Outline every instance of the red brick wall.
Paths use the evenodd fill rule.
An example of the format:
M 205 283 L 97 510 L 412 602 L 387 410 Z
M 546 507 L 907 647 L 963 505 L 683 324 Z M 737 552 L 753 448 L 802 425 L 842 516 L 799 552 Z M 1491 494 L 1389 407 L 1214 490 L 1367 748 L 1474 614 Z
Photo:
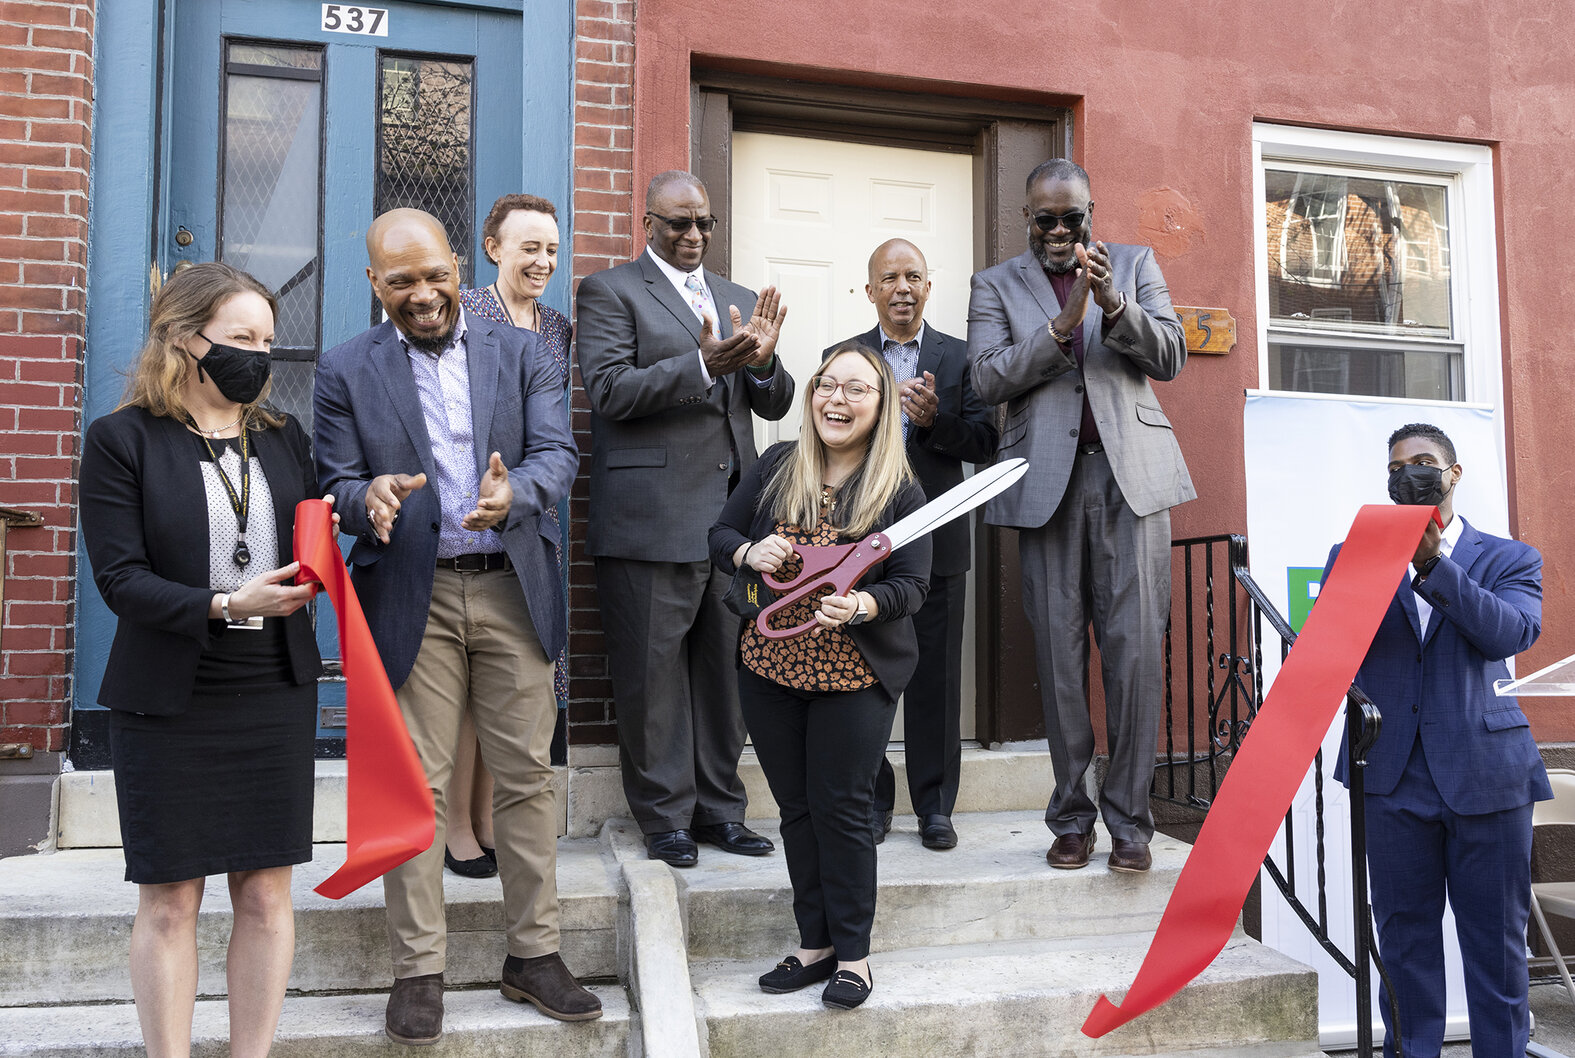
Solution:
M 63 750 L 73 648 L 77 447 L 84 343 L 88 176 L 91 121 L 94 3 L 57 0 L 0 1 L 0 505 L 41 514 L 43 526 L 12 529 L 7 536 L 3 620 L 0 632 L 0 742 L 27 742 L 42 750 Z
M 574 174 L 574 250 L 572 275 L 576 287 L 583 276 L 629 261 L 636 251 L 633 236 L 633 122 L 632 113 L 635 3 L 630 0 L 577 0 Z M 616 742 L 611 690 L 594 587 L 594 568 L 583 547 L 584 532 L 571 529 L 569 742 L 579 745 Z M 582 454 L 582 468 L 570 500 L 571 527 L 584 527 L 588 513 L 588 476 L 590 460 L 589 411 L 581 380 L 576 375 L 573 402 L 574 428 Z

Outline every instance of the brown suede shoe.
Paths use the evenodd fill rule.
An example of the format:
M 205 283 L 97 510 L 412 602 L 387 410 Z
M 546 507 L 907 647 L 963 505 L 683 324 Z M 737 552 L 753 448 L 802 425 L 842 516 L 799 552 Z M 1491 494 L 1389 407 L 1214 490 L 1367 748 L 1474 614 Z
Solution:
M 601 1000 L 578 983 L 563 962 L 557 952 L 523 961 L 523 969 L 512 971 L 506 962 L 502 971 L 501 992 L 507 999 L 531 1003 L 547 1016 L 564 1021 L 581 1021 L 599 1018 L 602 1014 Z
M 1047 860 L 1052 867 L 1060 869 L 1077 869 L 1087 866 L 1092 851 L 1096 843 L 1095 835 L 1092 831 L 1087 834 L 1070 833 L 1058 836 L 1047 853 Z
M 1130 873 L 1139 873 L 1146 872 L 1151 868 L 1152 860 L 1148 843 L 1112 838 L 1112 850 L 1109 855 L 1108 866 L 1112 870 Z
M 395 980 L 387 1006 L 385 1032 L 392 1041 L 409 1045 L 428 1045 L 436 1043 L 442 1036 L 443 1008 L 443 975 L 439 973 Z

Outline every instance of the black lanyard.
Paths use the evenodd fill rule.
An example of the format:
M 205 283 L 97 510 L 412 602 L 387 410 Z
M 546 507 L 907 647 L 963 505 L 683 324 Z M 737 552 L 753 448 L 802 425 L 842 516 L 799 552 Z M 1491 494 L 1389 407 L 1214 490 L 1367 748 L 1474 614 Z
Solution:
M 250 484 L 248 431 L 243 427 L 240 436 L 240 487 L 238 492 L 222 467 L 219 456 L 207 438 L 199 433 L 228 496 L 232 510 L 235 514 L 238 534 L 232 557 L 236 566 L 244 569 L 250 562 L 251 556 L 246 543 L 249 503 L 249 488 Z

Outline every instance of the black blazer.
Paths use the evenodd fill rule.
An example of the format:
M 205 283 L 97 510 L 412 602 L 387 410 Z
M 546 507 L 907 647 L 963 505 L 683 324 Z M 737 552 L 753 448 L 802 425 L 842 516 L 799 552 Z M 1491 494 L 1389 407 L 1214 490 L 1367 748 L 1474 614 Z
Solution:
M 996 455 L 997 437 L 994 409 L 983 402 L 973 390 L 966 343 L 925 324 L 917 368 L 919 378 L 927 370 L 934 375 L 938 406 L 934 423 L 929 429 L 912 428 L 905 449 L 927 499 L 933 499 L 964 480 L 962 463 L 988 465 Z M 933 575 L 938 577 L 965 573 L 971 565 L 970 527 L 975 516 L 971 514 L 943 525 L 933 532 Z M 883 340 L 879 324 L 873 330 L 848 340 L 859 341 L 880 353 Z
M 214 592 L 209 586 L 209 536 L 204 484 L 192 434 L 180 422 L 131 406 L 94 420 L 85 434 L 79 486 L 81 529 L 98 591 L 119 619 L 97 702 L 110 708 L 160 715 L 183 713 L 192 693 L 199 657 L 227 627 L 207 615 Z M 282 565 L 292 561 L 295 504 L 318 495 L 308 442 L 299 425 L 291 418 L 281 428 L 258 431 L 251 436 L 272 493 Z M 297 686 L 313 680 L 323 671 L 307 608 L 302 608 L 284 619 L 291 677 Z
M 876 599 L 877 615 L 870 621 L 847 629 L 886 694 L 894 701 L 902 694 L 912 676 L 919 657 L 911 615 L 919 610 L 927 593 L 931 558 L 931 540 L 928 534 L 893 552 L 890 557 L 867 572 L 855 587 L 868 592 Z M 778 464 L 794 450 L 795 440 L 772 445 L 744 474 L 708 535 L 712 564 L 729 575 L 737 571 L 731 557 L 741 544 L 761 539 L 775 531 L 771 512 L 756 509 L 765 484 Z M 917 485 L 908 485 L 879 518 L 876 529 L 881 530 L 925 504 L 924 494 Z M 850 538 L 839 538 L 839 543 L 855 542 Z

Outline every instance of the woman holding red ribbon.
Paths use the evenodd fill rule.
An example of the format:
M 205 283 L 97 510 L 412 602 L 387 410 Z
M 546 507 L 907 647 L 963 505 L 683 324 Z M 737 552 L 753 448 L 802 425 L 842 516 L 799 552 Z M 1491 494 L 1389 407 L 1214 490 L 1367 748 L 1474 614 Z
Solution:
M 748 620 L 741 632 L 739 684 L 743 716 L 781 815 L 781 826 L 801 946 L 758 981 L 766 993 L 791 992 L 830 978 L 821 1000 L 828 1006 L 849 1009 L 864 1003 L 873 985 L 868 959 L 876 898 L 876 848 L 871 818 L 877 771 L 889 739 L 898 700 L 914 671 L 919 654 L 911 617 L 924 600 L 931 561 L 930 539 L 923 536 L 873 568 L 847 596 L 826 595 L 779 614 L 781 628 L 802 624 L 812 611 L 818 627 L 794 639 L 768 639 Z M 881 355 L 855 341 L 833 348 L 806 390 L 800 439 L 771 447 L 746 471 L 710 532 L 711 560 L 727 573 L 744 566 L 785 579 L 795 574 L 800 561 L 792 545 L 828 545 L 856 541 L 890 525 L 926 502 L 905 456 L 896 381 Z
M 299 569 L 291 556 L 295 504 L 318 494 L 307 438 L 295 420 L 266 407 L 276 304 L 268 290 L 252 276 L 222 263 L 204 263 L 176 272 L 153 299 L 150 330 L 120 408 L 88 426 L 79 476 L 82 531 L 98 591 L 119 620 L 97 701 L 111 710 L 109 731 L 127 879 L 139 884 L 139 904 L 131 939 L 131 980 L 147 1052 L 154 1058 L 188 1055 L 197 978 L 196 926 L 207 874 L 226 874 L 234 912 L 227 962 L 231 1055 L 263 1058 L 275 1033 L 293 957 L 292 865 L 311 859 L 316 680 L 322 669 L 306 604 L 315 588 L 291 583 Z

